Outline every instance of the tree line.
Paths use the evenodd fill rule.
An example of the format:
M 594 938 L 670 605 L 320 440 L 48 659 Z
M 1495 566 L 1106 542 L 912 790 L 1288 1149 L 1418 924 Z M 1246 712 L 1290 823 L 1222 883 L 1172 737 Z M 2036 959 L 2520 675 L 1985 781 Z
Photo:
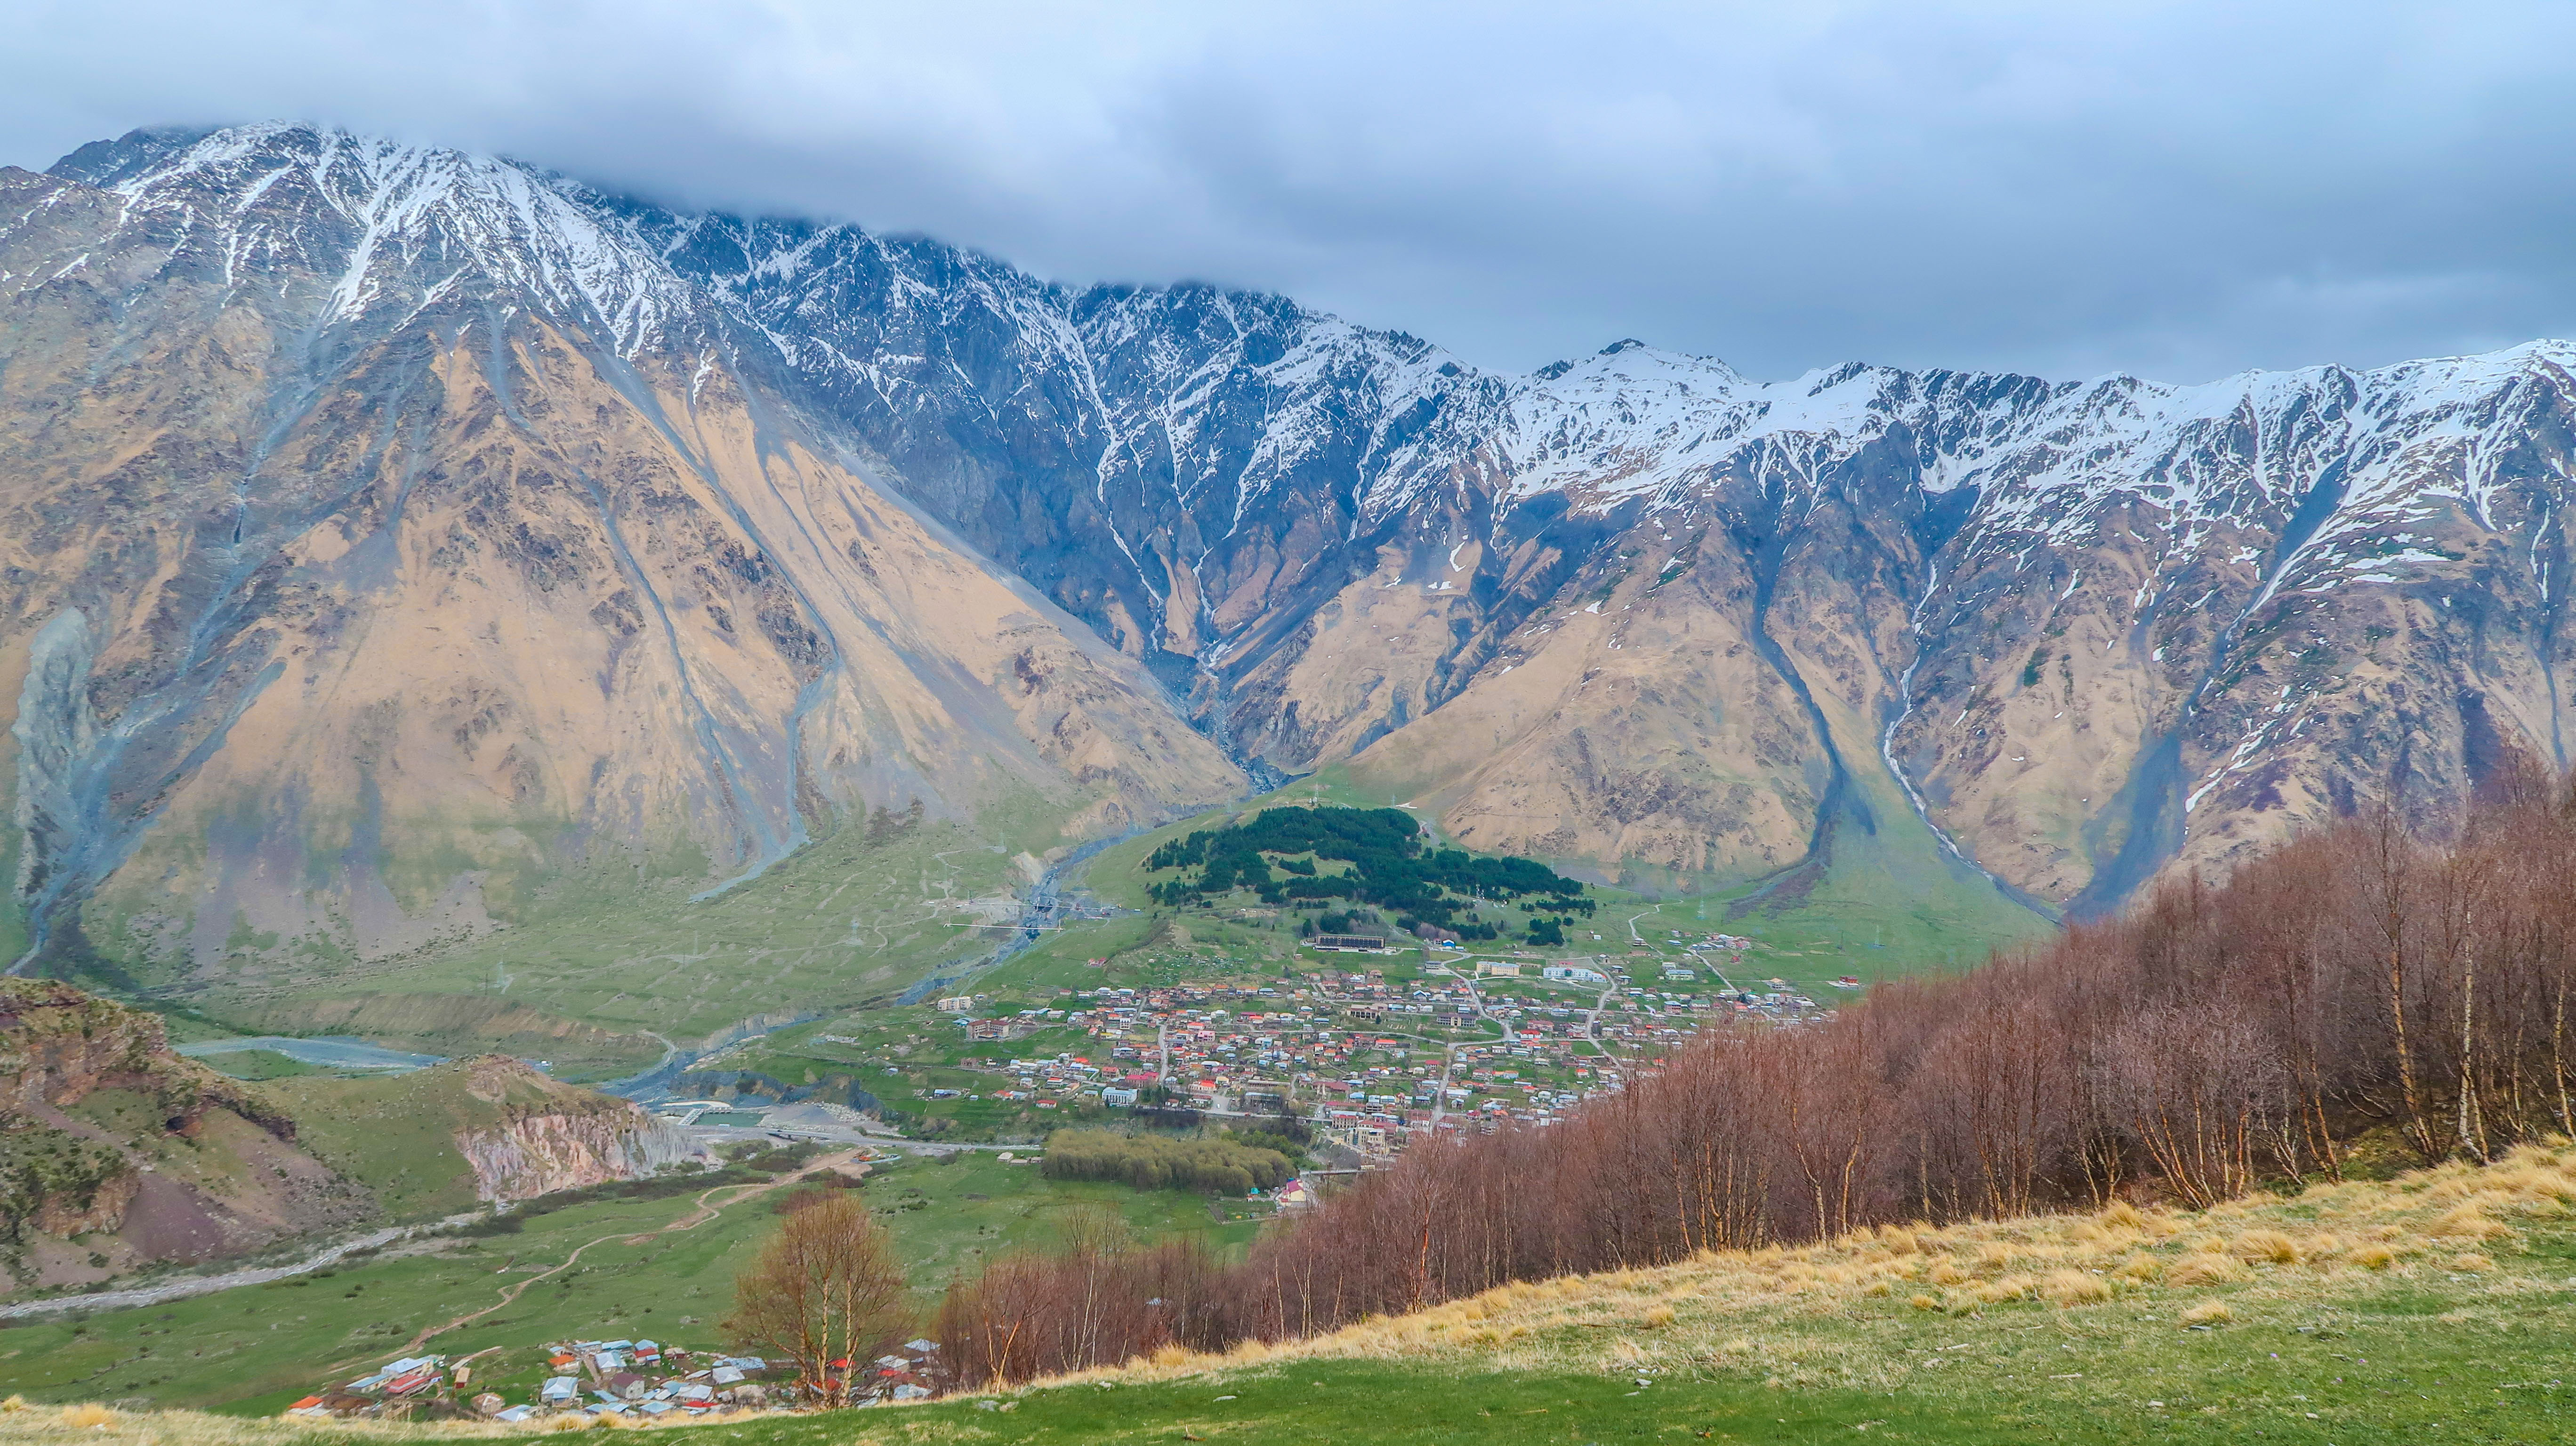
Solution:
M 1144 1190 L 1173 1189 L 1241 1196 L 1255 1188 L 1270 1189 L 1284 1182 L 1294 1172 L 1288 1157 L 1274 1149 L 1249 1145 L 1224 1138 L 1179 1139 L 1149 1134 L 1127 1135 L 1105 1130 L 1062 1130 L 1049 1135 L 1040 1171 L 1050 1179 L 1119 1181 Z
M 1421 1141 L 1395 1164 L 1267 1233 L 1231 1267 L 1186 1244 L 1149 1249 L 1096 1238 L 1056 1255 L 1017 1255 L 949 1292 L 939 1336 L 962 1383 L 1113 1363 L 1172 1343 L 1200 1349 L 1307 1334 L 1528 1279 L 1671 1262 L 1699 1251 L 1826 1239 L 1866 1226 L 2098 1207 L 2117 1197 L 2207 1206 L 2266 1183 L 2340 1179 L 2361 1142 L 2421 1161 L 2488 1159 L 2534 1136 L 2576 1133 L 2576 788 L 2519 759 L 2490 779 L 2452 842 L 2420 841 L 2388 807 L 2316 831 L 2242 867 L 2221 887 L 2191 877 L 2165 882 L 2118 920 L 2078 926 L 1963 975 L 1896 980 L 1821 1023 L 1715 1027 L 1624 1092 L 1587 1103 L 1557 1126 Z

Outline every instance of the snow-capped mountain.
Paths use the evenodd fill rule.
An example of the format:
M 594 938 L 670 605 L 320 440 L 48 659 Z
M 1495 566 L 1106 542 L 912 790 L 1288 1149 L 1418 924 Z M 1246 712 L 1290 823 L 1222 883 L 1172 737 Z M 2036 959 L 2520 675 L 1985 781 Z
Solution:
M 145 840 L 209 826 L 178 801 L 294 794 L 297 782 L 231 763 L 254 716 L 286 735 L 331 711 L 287 640 L 380 625 L 394 596 L 429 619 L 466 591 L 553 598 L 553 640 L 603 671 L 606 712 L 545 704 L 508 629 L 450 659 L 407 758 L 450 757 L 490 806 L 438 834 L 479 848 L 543 800 L 546 868 L 648 832 L 656 798 L 728 799 L 695 814 L 725 872 L 777 854 L 840 809 L 909 796 L 968 810 L 967 759 L 1006 734 L 1134 813 L 1231 785 L 1207 745 L 1157 723 L 1167 687 L 1195 728 L 1258 778 L 1337 764 L 1476 845 L 1536 852 L 1640 883 L 1772 876 L 1785 897 L 1873 850 L 1928 849 L 2032 904 L 2107 907 L 2174 863 L 2215 863 L 2393 789 L 2435 826 L 2517 745 L 2559 763 L 2571 379 L 2565 343 L 2357 372 L 2328 367 L 2189 386 L 1844 366 L 1772 383 L 1632 342 L 1516 377 L 1274 297 L 1208 287 L 1057 286 L 948 244 L 803 221 L 674 213 L 507 162 L 281 125 L 102 142 L 0 192 L 0 290 L 14 431 L 6 656 L 20 667 L 22 895 L 43 911 L 134 879 Z M 1013 649 L 982 648 L 972 707 L 920 660 L 977 650 L 882 639 L 953 622 L 914 613 L 873 552 L 882 527 L 1032 599 L 1055 658 L 1088 657 L 1098 750 L 1014 701 Z M 671 711 L 637 743 L 617 729 L 621 673 L 658 647 Z M 457 723 L 496 708 L 547 782 L 518 795 Z M 862 697 L 880 675 L 927 679 L 901 727 Z M 601 793 L 599 767 L 661 780 Z M 1191 760 L 1157 793 L 1156 749 Z M 296 919 L 346 928 L 308 897 Z M 338 823 L 299 823 L 307 853 Z

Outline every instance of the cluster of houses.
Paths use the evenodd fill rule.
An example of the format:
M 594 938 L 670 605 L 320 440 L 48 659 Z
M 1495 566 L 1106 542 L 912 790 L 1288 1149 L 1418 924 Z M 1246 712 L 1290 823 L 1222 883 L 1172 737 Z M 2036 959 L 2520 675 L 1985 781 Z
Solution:
M 1605 990 L 1607 997 L 1520 997 L 1492 992 L 1493 981 L 1523 976 L 1521 960 L 1485 960 L 1473 966 L 1478 984 L 1456 974 L 1391 985 L 1379 968 L 1337 967 L 1288 984 L 1205 983 L 1073 991 L 1069 1008 L 1029 1009 L 990 1020 L 972 1015 L 985 1000 L 963 995 L 940 1001 L 976 1040 L 1065 1025 L 1082 1029 L 1097 1043 L 1084 1053 L 968 1057 L 959 1063 L 1006 1076 L 991 1096 L 1046 1110 L 1093 1099 L 1111 1108 L 1136 1104 L 1148 1088 L 1163 1087 L 1178 1101 L 1218 1114 L 1295 1113 L 1366 1156 L 1392 1153 L 1414 1136 L 1447 1130 L 1496 1129 L 1506 1120 L 1548 1123 L 1589 1095 L 1620 1088 L 1620 1056 L 1652 1059 L 1716 1017 L 1749 1015 L 1787 1022 L 1817 1016 L 1816 1003 L 1776 979 L 1768 990 L 1700 988 L 1694 957 L 1669 969 L 1660 989 L 1635 982 L 1630 968 L 1611 959 L 1574 959 L 1527 967 L 1547 983 Z M 1689 947 L 1739 957 L 1752 941 L 1713 934 Z M 1502 1039 L 1472 1044 L 1440 1040 L 1437 1034 L 1498 1027 Z M 1572 1087 L 1520 1079 L 1512 1063 L 1546 1066 Z M 1455 1065 L 1445 1090 L 1441 1081 L 1444 1056 Z
M 549 1345 L 549 1370 L 533 1403 L 513 1404 L 490 1390 L 474 1395 L 471 1361 L 449 1366 L 446 1357 L 433 1355 L 401 1359 L 334 1390 L 309 1396 L 286 1409 L 289 1416 L 353 1419 L 407 1417 L 425 1403 L 434 1403 L 451 1414 L 470 1414 L 510 1424 L 564 1413 L 651 1418 L 678 1412 L 694 1416 L 721 1408 L 756 1408 L 795 1403 L 796 1389 L 762 1380 L 771 1370 L 763 1359 L 666 1348 L 651 1340 L 571 1341 Z
M 802 1402 L 802 1389 L 760 1358 L 664 1347 L 651 1340 L 617 1340 L 550 1343 L 548 1371 L 532 1403 L 513 1404 L 491 1390 L 473 1395 L 471 1358 L 451 1366 L 445 1356 L 406 1357 L 334 1390 L 305 1397 L 287 1409 L 288 1416 L 353 1419 L 413 1417 L 425 1405 L 436 1414 L 479 1417 L 514 1424 L 542 1417 L 576 1415 L 644 1420 L 678 1414 L 691 1417 L 718 1410 L 794 1407 Z M 856 1404 L 923 1399 L 938 1389 L 938 1344 L 917 1338 L 870 1362 L 834 1361 L 830 1366 L 848 1379 L 848 1399 Z
M 1066 1019 L 1065 1011 L 1039 1008 L 1001 1015 L 979 1015 L 975 1012 L 990 1003 L 989 996 L 957 995 L 935 1000 L 934 1008 L 953 1017 L 967 1039 L 976 1042 L 992 1042 L 1018 1039 Z
M 304 1397 L 286 1409 L 285 1415 L 299 1417 L 359 1418 L 408 1415 L 415 1402 L 444 1396 L 451 1384 L 444 1355 L 399 1358 L 372 1373 L 337 1388 Z M 459 1367 L 460 1373 L 470 1379 L 470 1369 Z
M 549 1367 L 556 1373 L 543 1381 L 536 1406 L 505 1406 L 492 1414 L 496 1419 L 516 1421 L 543 1411 L 580 1410 L 595 1416 L 633 1414 L 652 1418 L 676 1411 L 697 1414 L 722 1406 L 760 1406 L 772 1404 L 780 1389 L 758 1379 L 770 1368 L 761 1358 L 713 1356 L 705 1359 L 678 1347 L 666 1349 L 650 1339 L 556 1343 L 550 1347 Z
M 1721 986 L 1716 1004 L 1737 1015 L 1786 1024 L 1812 1021 L 1831 1011 L 1778 977 L 1758 982 L 1760 987 L 1733 984 L 1730 975 L 1740 978 L 1744 973 L 1746 957 L 1755 940 L 1716 932 L 1695 939 L 1675 930 L 1669 942 L 1684 949 L 1686 958 L 1662 965 L 1664 982 L 1697 985 L 1704 973 Z M 1846 974 L 1830 982 L 1836 990 L 1859 990 L 1864 986 L 1858 977 Z
M 926 1339 L 913 1339 L 897 1352 L 878 1357 L 861 1369 L 859 1375 L 851 1384 L 850 1397 L 858 1404 L 874 1404 L 886 1401 L 898 1402 L 921 1399 L 933 1395 L 941 1383 L 937 1343 Z M 836 1369 L 848 1369 L 849 1362 L 833 1362 Z

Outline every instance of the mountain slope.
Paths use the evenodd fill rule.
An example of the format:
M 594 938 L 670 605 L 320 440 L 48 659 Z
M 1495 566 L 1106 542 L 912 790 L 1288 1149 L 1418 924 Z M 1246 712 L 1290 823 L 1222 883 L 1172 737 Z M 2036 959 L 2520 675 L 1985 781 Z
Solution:
M 273 125 L 130 136 L 0 180 L 1 704 L 15 709 L 18 894 L 32 951 L 87 952 L 150 983 L 256 991 L 510 925 L 567 872 L 698 892 L 743 878 L 879 809 L 967 823 L 1016 798 L 1068 838 L 1114 830 L 1322 766 L 1423 809 L 1461 840 L 1659 889 L 1752 883 L 1783 904 L 1864 865 L 2044 912 L 2109 908 L 2162 868 L 2219 863 L 2392 790 L 2436 829 L 2512 745 L 2561 761 L 2570 346 L 2361 371 L 2322 368 L 2187 387 L 1843 366 L 1772 384 L 1630 342 L 1523 377 L 1481 372 L 1423 341 L 1219 287 L 1061 287 L 945 244 L 801 221 L 683 214 L 491 159 Z
M 192 982 L 386 953 L 493 927 L 563 869 L 608 867 L 722 883 L 754 875 L 810 838 L 872 808 L 965 817 L 1010 790 L 1033 791 L 1089 831 L 1236 792 L 1241 775 L 1174 716 L 1142 671 L 867 478 L 870 461 L 778 402 L 703 300 L 565 196 L 504 164 L 269 127 L 173 146 L 145 140 L 60 167 L 92 179 L 0 175 L 0 281 L 9 309 L 0 405 L 9 415 L 11 684 L 20 744 L 21 890 L 38 950 L 85 923 L 110 954 Z
M 903 464 L 912 493 L 1193 695 L 1196 720 L 1256 767 L 1289 774 L 1356 755 L 1362 775 L 1437 805 L 1451 830 L 1624 873 L 1743 877 L 1822 860 L 1835 830 L 1874 838 L 1881 819 L 1847 800 L 1888 793 L 2023 898 L 2106 908 L 2173 861 L 2219 862 L 2394 789 L 2437 827 L 2508 741 L 2558 759 L 2570 347 L 2557 343 L 2363 372 L 2328 367 L 2185 387 L 1845 366 L 1774 384 L 1628 342 L 1525 378 L 1484 374 L 1411 337 L 1367 331 L 1273 298 L 1201 287 L 1054 289 L 973 254 L 834 227 L 659 217 L 679 266 L 748 310 L 792 352 L 807 395 Z

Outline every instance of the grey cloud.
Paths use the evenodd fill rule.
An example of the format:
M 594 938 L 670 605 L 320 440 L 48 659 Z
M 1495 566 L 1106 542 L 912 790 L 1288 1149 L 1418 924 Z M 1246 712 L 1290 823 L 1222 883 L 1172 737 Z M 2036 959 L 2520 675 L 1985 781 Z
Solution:
M 292 117 L 514 154 L 604 183 L 686 203 L 833 215 L 971 244 L 1066 280 L 1196 278 L 1277 289 L 1367 323 L 1405 328 L 1493 365 L 1525 367 L 1632 334 L 1774 375 L 1847 358 L 2087 374 L 2117 368 L 2185 380 L 2250 366 L 2380 362 L 2576 332 L 2569 163 L 2576 13 L 2556 6 L 1919 4 L 1483 6 L 862 6 L 768 0 L 565 4 L 57 3 L 18 21 L 0 65 L 0 160 L 40 166 L 80 142 L 144 123 Z

